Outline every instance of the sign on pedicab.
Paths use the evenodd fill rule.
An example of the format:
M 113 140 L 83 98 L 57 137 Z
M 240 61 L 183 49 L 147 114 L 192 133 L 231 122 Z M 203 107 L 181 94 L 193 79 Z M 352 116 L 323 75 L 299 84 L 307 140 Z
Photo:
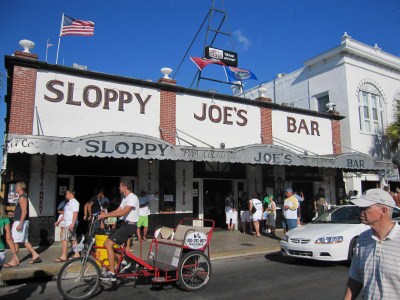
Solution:
M 193 232 L 189 234 L 188 234 L 185 240 L 185 245 L 192 249 L 200 249 L 204 247 L 206 245 L 207 241 L 207 237 L 204 233 L 200 232 Z

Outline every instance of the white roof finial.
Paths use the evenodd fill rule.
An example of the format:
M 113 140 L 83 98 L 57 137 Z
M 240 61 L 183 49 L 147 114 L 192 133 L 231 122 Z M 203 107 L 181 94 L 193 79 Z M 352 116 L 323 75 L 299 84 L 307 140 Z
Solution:
M 351 35 L 350 37 L 347 32 L 344 32 L 343 36 L 341 37 L 341 41 L 342 43 L 346 41 L 347 39 L 351 39 Z
M 22 52 L 29 53 L 31 52 L 29 51 L 35 47 L 35 43 L 34 42 L 29 40 L 24 39 L 19 42 L 20 46 L 24 48 L 24 51 Z
M 167 67 L 165 67 L 160 70 L 161 72 L 164 76 L 163 78 L 166 79 L 170 79 L 170 77 L 168 75 L 172 73 L 172 69 Z

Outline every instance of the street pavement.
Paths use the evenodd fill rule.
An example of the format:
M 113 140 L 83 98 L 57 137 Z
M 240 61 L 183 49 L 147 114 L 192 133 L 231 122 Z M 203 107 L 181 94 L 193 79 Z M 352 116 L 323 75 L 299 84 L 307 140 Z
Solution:
M 210 256 L 211 260 L 230 258 L 244 256 L 270 253 L 280 251 L 279 241 L 283 236 L 283 229 L 276 229 L 277 238 L 272 238 L 264 236 L 258 237 L 248 234 L 241 233 L 240 231 L 231 231 L 216 229 L 213 234 L 210 246 Z M 61 252 L 61 245 L 59 242 L 47 247 L 40 247 L 36 248 L 43 262 L 34 264 L 28 264 L 31 258 L 30 253 L 24 248 L 20 249 L 19 257 L 20 259 L 20 265 L 13 268 L 2 268 L 0 275 L 0 284 L 12 280 L 17 280 L 39 278 L 49 276 L 54 278 L 63 264 L 54 262 L 54 260 L 60 256 Z M 147 256 L 151 242 L 148 238 L 144 243 L 134 242 L 134 246 L 131 248 L 136 255 L 145 259 Z M 11 253 L 7 250 L 7 256 L 6 261 L 9 261 Z

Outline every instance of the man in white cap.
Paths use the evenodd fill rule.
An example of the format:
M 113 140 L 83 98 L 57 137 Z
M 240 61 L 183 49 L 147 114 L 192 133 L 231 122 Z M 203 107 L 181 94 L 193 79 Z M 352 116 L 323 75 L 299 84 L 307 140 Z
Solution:
M 391 195 L 382 189 L 371 189 L 357 199 L 350 200 L 355 204 L 360 207 L 360 218 L 362 223 L 372 227 L 359 236 L 349 272 L 349 277 L 346 288 L 344 299 L 355 299 L 363 288 L 363 299 L 399 299 L 400 291 L 400 256 L 398 252 L 400 248 L 400 231 L 398 222 L 392 221 L 393 208 L 396 204 Z

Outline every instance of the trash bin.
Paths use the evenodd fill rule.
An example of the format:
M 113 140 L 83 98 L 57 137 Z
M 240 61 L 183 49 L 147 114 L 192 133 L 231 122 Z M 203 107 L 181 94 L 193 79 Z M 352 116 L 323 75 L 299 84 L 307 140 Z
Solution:
M 95 231 L 95 245 L 98 247 L 104 247 L 104 243 L 108 237 L 113 231 L 103 229 L 99 229 Z M 107 266 L 109 265 L 109 263 L 106 249 L 104 248 L 97 248 L 96 251 L 96 255 L 99 261 L 97 262 L 100 266 L 103 264 Z M 118 248 L 118 245 L 114 245 L 114 248 Z

